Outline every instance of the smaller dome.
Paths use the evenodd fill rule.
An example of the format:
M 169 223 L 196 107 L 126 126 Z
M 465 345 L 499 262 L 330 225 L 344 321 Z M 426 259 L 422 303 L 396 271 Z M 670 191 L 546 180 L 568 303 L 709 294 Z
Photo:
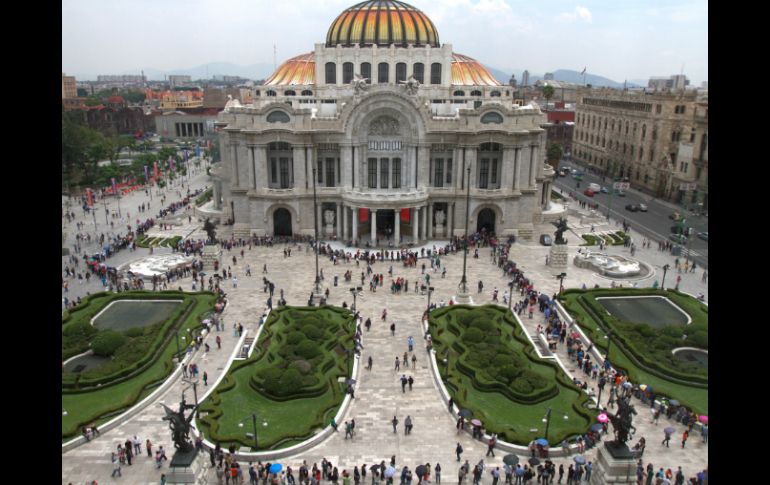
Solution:
M 501 83 L 497 81 L 481 63 L 470 57 L 457 53 L 453 53 L 453 57 L 451 65 L 451 85 L 474 86 L 501 86 Z
M 315 82 L 315 59 L 314 52 L 310 52 L 293 57 L 285 62 L 264 82 L 264 86 L 281 85 L 313 85 Z

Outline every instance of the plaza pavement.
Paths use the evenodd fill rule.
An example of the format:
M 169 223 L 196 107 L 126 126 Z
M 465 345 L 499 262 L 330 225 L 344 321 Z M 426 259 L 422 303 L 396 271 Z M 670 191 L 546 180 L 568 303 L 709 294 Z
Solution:
M 413 469 L 420 463 L 442 464 L 444 481 L 456 480 L 457 464 L 454 449 L 458 440 L 464 448 L 463 458 L 473 464 L 485 457 L 486 444 L 470 438 L 468 434 L 457 435 L 454 420 L 446 409 L 432 380 L 420 328 L 420 318 L 428 299 L 413 292 L 413 285 L 421 276 L 421 261 L 417 268 L 404 268 L 401 262 L 375 262 L 374 271 L 385 275 L 385 286 L 374 293 L 368 291 L 368 276 L 365 281 L 363 297 L 358 297 L 357 304 L 363 318 L 372 318 L 372 330 L 364 335 L 363 363 L 371 355 L 374 361 L 373 371 L 361 370 L 354 400 L 344 419 L 356 419 L 356 437 L 352 440 L 344 440 L 344 430 L 298 456 L 280 461 L 295 468 L 304 459 L 311 465 L 325 457 L 341 470 L 385 460 L 395 454 L 398 467 L 406 465 Z M 288 305 L 305 305 L 311 289 L 314 271 L 314 254 L 306 251 L 307 245 L 293 246 L 291 258 L 283 258 L 284 245 L 245 247 L 245 258 L 240 257 L 240 248 L 223 252 L 222 263 L 238 277 L 238 288 L 232 288 L 231 279 L 223 282 L 230 303 L 223 314 L 227 328 L 221 332 L 224 347 L 218 352 L 212 336 L 205 337 L 212 349 L 206 357 L 201 350 L 192 357 L 202 371 L 208 371 L 210 386 L 226 371 L 225 365 L 239 341 L 232 334 L 232 323 L 243 323 L 248 336 L 255 334 L 258 320 L 266 307 L 266 295 L 262 290 L 261 266 L 268 264 L 268 278 L 275 283 L 275 302 L 283 288 Z M 136 434 L 143 443 L 148 437 L 156 449 L 160 444 L 173 453 L 168 424 L 162 420 L 161 401 L 176 408 L 186 383 L 180 380 L 138 415 L 94 440 L 62 455 L 62 483 L 151 483 L 158 483 L 161 472 L 167 471 L 167 462 L 161 471 L 155 469 L 154 461 L 143 454 L 130 466 L 123 466 L 123 478 L 111 478 L 110 452 L 116 449 L 117 444 Z M 670 448 L 661 447 L 662 429 L 671 423 L 662 416 L 658 426 L 650 424 L 650 412 L 635 399 L 638 414 L 633 421 L 638 430 L 633 441 L 644 435 L 648 443 L 643 462 L 674 469 L 681 465 L 688 478 L 708 465 L 708 448 L 694 432 L 684 451 L 679 447 L 683 425 L 671 424 L 676 430 Z M 563 271 L 544 266 L 549 249 L 534 242 L 515 243 L 509 255 L 534 283 L 537 290 L 551 294 L 558 292 L 559 282 L 553 275 Z M 507 287 L 501 272 L 490 260 L 490 248 L 481 248 L 477 260 L 469 254 L 467 272 L 475 303 L 490 303 L 493 289 L 499 288 L 500 302 Z M 324 287 L 330 288 L 330 304 L 353 303 L 349 288 L 360 283 L 361 272 L 366 270 L 365 264 L 343 263 L 334 266 L 329 259 L 322 256 L 318 259 L 325 275 Z M 462 271 L 462 253 L 442 257 L 442 266 L 448 267 L 445 280 L 439 272 L 431 273 L 431 285 L 435 287 L 432 302 L 448 301 L 456 292 Z M 635 257 L 650 264 L 656 272 L 638 283 L 638 287 L 648 287 L 661 278 L 660 266 L 675 261 L 670 254 L 658 251 L 656 244 L 645 250 L 631 228 L 638 247 Z M 599 285 L 607 288 L 611 281 L 587 270 L 577 268 L 570 262 L 564 284 L 566 288 Z M 394 372 L 394 359 L 407 351 L 406 338 L 414 335 L 417 367 Z M 702 271 L 682 275 L 681 290 L 693 294 L 701 292 L 708 296 L 708 287 L 701 281 Z M 406 277 L 412 289 L 409 293 L 390 294 L 387 271 L 393 265 L 393 278 Z M 148 250 L 123 251 L 109 260 L 113 266 L 146 255 Z M 571 216 L 569 242 L 579 242 L 578 234 L 590 231 L 590 225 L 582 225 Z M 402 394 L 399 379 L 402 372 L 415 378 L 414 390 Z M 70 286 L 70 299 L 76 291 L 100 291 L 101 283 Z M 525 317 L 522 322 L 531 335 L 543 317 L 539 313 L 531 320 Z M 403 424 L 407 414 L 412 417 L 414 428 L 412 435 L 404 436 Z M 562 346 L 556 351 L 571 373 L 575 369 Z M 135 207 L 146 197 L 142 191 L 129 203 L 125 197 L 122 207 Z M 536 227 L 535 239 L 542 233 L 553 234 L 554 226 L 547 224 Z M 502 467 L 502 453 L 498 451 L 495 458 L 484 459 L 486 464 Z M 629 256 L 629 248 L 609 247 L 608 253 Z M 205 173 L 193 178 L 191 188 L 205 185 Z M 677 272 L 670 270 L 666 278 L 667 288 L 674 285 Z M 399 420 L 398 434 L 393 434 L 390 421 L 395 413 Z M 353 282 L 345 284 L 343 275 L 349 268 L 353 273 Z M 556 458 L 554 462 L 568 467 L 572 458 Z M 191 280 L 187 278 L 177 283 L 187 290 L 191 290 Z M 475 290 L 478 280 L 484 280 L 484 293 L 478 294 Z M 595 230 L 615 230 L 619 227 L 596 224 Z M 383 308 L 388 308 L 388 321 L 383 323 L 380 318 Z M 586 453 L 587 460 L 596 461 L 595 448 Z M 251 264 L 253 277 L 245 277 L 245 264 Z M 389 324 L 396 322 L 396 336 L 390 336 Z M 228 227 L 220 227 L 220 237 L 228 237 Z M 570 244 L 570 258 L 576 253 L 578 246 Z M 238 252 L 238 265 L 232 266 L 232 256 Z M 491 476 L 485 472 L 482 482 L 491 483 Z M 339 276 L 339 287 L 332 286 L 334 275 Z M 214 473 L 209 471 L 209 483 L 216 483 Z M 153 205 L 156 211 L 160 200 L 154 196 Z M 188 402 L 192 400 L 192 390 L 187 390 Z M 200 384 L 199 397 L 207 389 Z M 82 219 L 82 208 L 74 211 Z M 142 220 L 155 212 L 144 212 Z M 192 236 L 203 234 L 198 229 Z M 178 198 L 168 197 L 167 203 Z

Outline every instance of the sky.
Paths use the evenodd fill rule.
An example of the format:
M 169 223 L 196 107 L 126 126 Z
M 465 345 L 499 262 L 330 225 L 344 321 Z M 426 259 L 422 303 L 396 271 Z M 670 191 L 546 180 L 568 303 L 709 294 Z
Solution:
M 582 70 L 618 81 L 685 73 L 695 86 L 708 79 L 708 0 L 525 0 L 409 0 L 410 4 L 424 12 L 436 25 L 441 43 L 452 43 L 453 50 L 477 59 L 486 65 L 509 73 L 525 69 L 536 75 L 560 69 Z M 275 43 L 278 62 L 312 50 L 316 42 L 323 42 L 331 23 L 342 11 L 358 2 L 353 0 L 94 0 L 62 0 L 62 71 L 79 79 L 95 79 L 97 74 L 139 74 L 141 69 L 178 70 L 216 62 L 228 62 L 244 66 L 259 63 L 272 64 Z

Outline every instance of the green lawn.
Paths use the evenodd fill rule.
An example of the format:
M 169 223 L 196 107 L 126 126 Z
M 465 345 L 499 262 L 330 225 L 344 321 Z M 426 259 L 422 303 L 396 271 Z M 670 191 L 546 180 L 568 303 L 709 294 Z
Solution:
M 582 407 L 590 402 L 586 394 L 577 389 L 557 363 L 541 360 L 508 310 L 497 306 L 490 305 L 479 307 L 457 305 L 433 311 L 430 318 L 431 331 L 441 374 L 458 406 L 472 410 L 475 418 L 482 420 L 488 432 L 498 433 L 505 441 L 526 445 L 533 439 L 545 436 L 544 418 L 548 407 L 552 409 L 548 438 L 552 444 L 558 444 L 564 439 L 586 432 L 589 426 L 595 422 L 596 411 Z M 468 352 L 457 331 L 465 332 L 461 323 L 463 312 L 466 316 L 473 313 L 495 325 L 488 333 L 500 332 L 499 341 L 520 358 L 519 363 L 545 380 L 546 390 L 554 386 L 556 391 L 541 398 L 535 398 L 531 401 L 515 400 L 499 391 L 480 389 L 479 380 L 471 377 L 468 372 L 459 370 L 457 364 L 460 360 L 462 367 L 471 364 L 466 358 Z M 443 357 L 447 348 L 451 348 L 449 356 L 449 378 L 447 381 Z M 509 388 L 516 395 L 516 382 L 512 381 Z M 483 379 L 482 370 L 476 369 L 476 377 Z M 480 387 L 488 387 L 482 382 Z M 566 413 L 568 420 L 562 419 Z
M 603 316 L 615 332 L 609 358 L 611 363 L 627 372 L 633 382 L 651 385 L 656 395 L 662 395 L 677 399 L 681 403 L 699 414 L 708 414 L 708 391 L 707 386 L 696 384 L 697 380 L 692 381 L 694 385 L 687 385 L 687 375 L 694 379 L 708 378 L 707 369 L 697 368 L 692 364 L 680 363 L 668 356 L 671 349 L 677 346 L 690 346 L 708 349 L 707 336 L 693 341 L 695 333 L 686 340 L 679 338 L 674 339 L 664 330 L 657 329 L 645 324 L 624 322 L 603 314 Z M 665 296 L 689 314 L 694 322 L 689 326 L 670 326 L 684 329 L 685 334 L 696 329 L 707 330 L 708 320 L 707 307 L 693 298 L 678 292 L 646 289 L 603 289 L 599 290 L 567 290 L 561 298 L 563 305 L 595 345 L 606 353 L 608 341 L 604 324 L 596 320 L 578 301 L 580 297 L 650 295 Z M 622 338 L 627 344 L 622 347 L 643 353 L 642 357 L 656 366 L 655 370 L 635 364 L 617 343 Z M 680 379 L 665 378 L 667 365 L 675 366 L 670 375 L 677 375 Z M 644 331 L 641 333 L 631 333 L 632 329 Z M 640 335 L 647 335 L 648 339 L 639 338 Z M 682 369 L 691 373 L 685 374 Z M 641 327 L 649 327 L 648 331 Z
M 254 447 L 253 439 L 246 439 L 245 433 L 253 433 L 251 413 L 257 412 L 258 449 L 277 449 L 287 447 L 308 438 L 325 427 L 338 410 L 345 395 L 336 379 L 348 375 L 348 363 L 344 348 L 351 348 L 354 329 L 353 314 L 347 310 L 333 307 L 312 308 L 304 307 L 286 307 L 271 311 L 253 354 L 248 360 L 235 362 L 222 382 L 200 407 L 201 415 L 198 425 L 208 439 L 225 447 L 232 445 Z M 308 341 L 305 332 L 315 334 L 309 350 L 301 344 Z M 297 358 L 297 352 L 308 351 L 307 359 Z M 302 370 L 290 375 L 293 368 Z
M 70 439 L 78 434 L 81 426 L 94 422 L 99 423 L 101 416 L 128 409 L 152 391 L 146 388 L 165 379 L 173 369 L 172 358 L 176 351 L 176 341 L 172 338 L 165 343 L 152 364 L 141 373 L 124 381 L 113 384 L 105 383 L 100 387 L 92 390 L 62 389 L 62 407 L 67 411 L 67 415 L 62 417 L 62 440 Z M 82 319 L 89 319 L 107 304 L 115 299 L 160 298 L 165 297 L 190 299 L 194 305 L 180 327 L 181 332 L 200 327 L 200 320 L 203 315 L 211 310 L 215 301 L 215 296 L 210 293 L 187 294 L 176 292 L 155 293 L 151 292 L 129 292 L 131 293 L 93 295 L 91 301 L 86 303 L 69 315 L 65 315 L 66 322 L 62 329 L 75 324 Z

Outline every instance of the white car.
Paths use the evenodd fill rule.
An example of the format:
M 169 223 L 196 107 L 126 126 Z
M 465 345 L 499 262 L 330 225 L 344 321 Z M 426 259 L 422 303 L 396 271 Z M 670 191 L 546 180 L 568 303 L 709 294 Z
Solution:
M 643 212 L 647 212 L 648 211 L 648 207 L 645 204 L 641 203 L 638 206 L 639 210 Z

